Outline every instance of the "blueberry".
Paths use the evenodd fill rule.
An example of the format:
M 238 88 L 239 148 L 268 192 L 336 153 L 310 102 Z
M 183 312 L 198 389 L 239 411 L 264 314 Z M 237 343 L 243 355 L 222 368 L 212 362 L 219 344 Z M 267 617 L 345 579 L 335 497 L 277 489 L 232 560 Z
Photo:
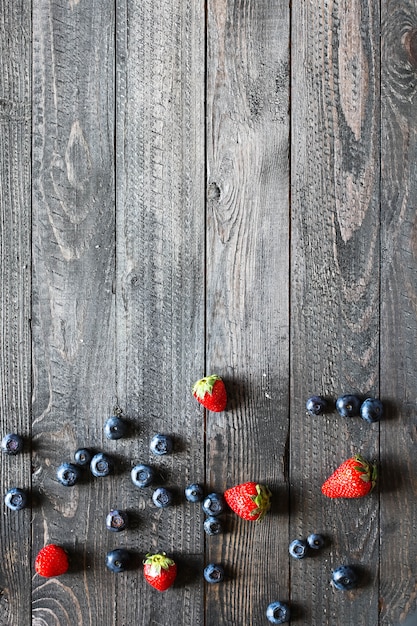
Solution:
M 216 516 L 221 514 L 225 509 L 225 501 L 223 495 L 219 493 L 213 492 L 208 495 L 204 500 L 202 506 L 204 513 L 208 516 Z
M 153 492 L 152 499 L 155 505 L 159 508 L 164 508 L 172 505 L 173 501 L 173 495 L 171 491 L 163 487 L 159 487 Z
M 210 563 L 205 567 L 204 572 L 204 576 L 205 580 L 209 583 L 218 583 L 224 580 L 224 571 L 223 567 L 219 564 Z
M 84 448 L 78 448 L 74 454 L 74 459 L 77 465 L 81 466 L 82 467 L 88 466 L 90 464 L 93 457 L 93 454 L 91 450 Z
M 300 559 L 304 558 L 307 554 L 308 545 L 306 540 L 295 539 L 290 543 L 289 548 L 289 552 L 292 557 L 296 559 Z
M 150 443 L 150 449 L 153 454 L 159 455 L 163 455 L 170 454 L 173 449 L 173 444 L 172 439 L 167 435 L 161 434 L 157 434 L 153 436 L 153 437 Z
M 103 477 L 107 476 L 113 472 L 114 466 L 113 460 L 105 453 L 100 452 L 94 455 L 91 461 L 90 465 L 91 473 L 96 477 Z
M 130 568 L 132 561 L 132 554 L 127 549 L 123 548 L 118 548 L 108 552 L 106 555 L 106 565 L 109 570 L 115 573 L 119 573 L 125 571 Z
M 355 395 L 349 394 L 345 394 L 345 395 L 338 397 L 336 401 L 336 409 L 342 417 L 353 417 L 358 416 L 360 411 L 361 401 L 359 397 Z
M 222 524 L 218 517 L 214 517 L 210 516 L 205 519 L 203 527 L 204 527 L 204 530 L 207 535 L 212 536 L 217 535 L 221 533 L 223 529 Z
M 112 416 L 108 418 L 104 426 L 104 432 L 106 437 L 111 440 L 117 440 L 127 436 L 128 434 L 128 424 L 126 420 L 119 416 Z
M 131 479 L 133 483 L 136 487 L 143 488 L 147 487 L 154 481 L 155 475 L 155 471 L 151 466 L 143 464 L 138 464 L 132 468 L 131 473 Z
M 332 573 L 332 583 L 335 588 L 339 590 L 350 590 L 355 588 L 358 584 L 358 577 L 357 573 L 353 567 L 348 565 L 342 565 L 334 570 Z
M 322 535 L 314 533 L 307 537 L 307 543 L 310 548 L 316 550 L 320 549 L 324 546 L 325 542 L 325 538 Z
M 378 422 L 382 418 L 383 414 L 383 406 L 382 402 L 378 399 L 374 398 L 365 399 L 360 408 L 360 415 L 362 419 L 369 423 L 373 423 Z
M 191 484 L 186 487 L 185 492 L 185 496 L 188 501 L 193 503 L 202 501 L 204 497 L 204 492 L 202 486 L 198 484 Z
M 15 433 L 7 433 L 3 438 L 1 444 L 1 448 L 3 452 L 9 455 L 15 455 L 21 452 L 23 449 L 24 444 L 23 439 L 19 434 Z
M 26 507 L 27 503 L 27 496 L 25 491 L 19 488 L 12 488 L 8 490 L 5 496 L 4 501 L 7 507 L 14 511 L 20 510 Z
M 290 621 L 290 610 L 288 605 L 284 603 L 279 601 L 272 602 L 267 608 L 266 616 L 269 621 L 274 624 L 282 624 Z
M 62 463 L 58 468 L 56 473 L 58 481 L 64 486 L 70 487 L 75 485 L 78 481 L 80 477 L 80 470 L 78 466 L 74 464 L 70 463 Z
M 306 408 L 309 414 L 315 416 L 323 414 L 327 408 L 327 403 L 324 398 L 320 396 L 315 395 L 308 398 L 306 404 Z
M 112 510 L 108 514 L 106 518 L 106 528 L 111 531 L 115 532 L 119 532 L 126 529 L 128 524 L 128 516 L 125 511 L 117 510 Z

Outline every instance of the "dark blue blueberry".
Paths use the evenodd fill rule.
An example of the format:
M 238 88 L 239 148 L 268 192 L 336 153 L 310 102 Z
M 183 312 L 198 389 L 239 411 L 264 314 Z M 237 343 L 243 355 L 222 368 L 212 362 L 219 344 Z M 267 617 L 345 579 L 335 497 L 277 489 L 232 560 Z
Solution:
M 12 488 L 8 490 L 5 496 L 4 501 L 7 507 L 14 511 L 20 510 L 26 507 L 27 503 L 27 496 L 25 491 L 19 488 Z
M 106 528 L 111 531 L 115 532 L 119 532 L 126 529 L 128 525 L 128 516 L 125 511 L 117 510 L 111 510 L 108 514 L 106 518 Z
M 351 394 L 346 394 L 336 399 L 336 409 L 342 417 L 354 417 L 359 416 L 359 413 L 361 404 L 361 400 L 358 396 Z
M 272 602 L 267 608 L 266 616 L 269 621 L 274 624 L 282 624 L 290 621 L 290 609 L 288 605 L 284 603 L 279 601 Z
M 7 433 L 3 438 L 1 444 L 1 448 L 3 452 L 9 455 L 15 455 L 19 453 L 23 450 L 24 443 L 23 439 L 19 434 L 15 433 Z
M 334 570 L 332 573 L 332 583 L 335 588 L 339 590 L 350 590 L 355 588 L 358 584 L 358 577 L 357 573 L 353 567 L 348 565 L 342 565 Z
M 360 411 L 360 415 L 362 419 L 369 423 L 374 423 L 380 421 L 383 415 L 383 406 L 382 402 L 378 399 L 374 398 L 368 398 L 361 404 Z
M 306 540 L 295 539 L 290 543 L 289 548 L 289 552 L 292 557 L 296 559 L 302 559 L 307 555 L 308 545 Z
M 223 527 L 221 522 L 218 517 L 214 517 L 210 516 L 205 519 L 203 527 L 206 534 L 210 536 L 218 535 L 218 534 L 222 533 Z
M 104 426 L 104 432 L 106 437 L 111 440 L 117 440 L 126 437 L 128 434 L 128 424 L 126 420 L 119 416 L 112 416 L 108 418 Z
M 171 491 L 163 487 L 159 487 L 153 492 L 152 499 L 155 505 L 159 508 L 164 508 L 172 505 L 173 501 L 173 495 Z
M 91 450 L 84 448 L 78 448 L 74 454 L 74 459 L 77 465 L 81 466 L 82 467 L 88 466 L 90 464 L 93 457 L 93 454 Z
M 64 486 L 70 487 L 75 485 L 78 481 L 80 477 L 80 469 L 77 465 L 70 463 L 63 463 L 58 467 L 56 475 L 59 482 Z
M 204 500 L 202 506 L 204 513 L 208 516 L 215 516 L 219 515 L 224 512 L 225 508 L 225 501 L 223 495 L 219 493 L 213 492 L 208 495 Z
M 320 534 L 313 533 L 307 537 L 307 543 L 310 548 L 313 549 L 317 550 L 322 548 L 325 544 L 325 538 Z
M 204 576 L 205 580 L 209 583 L 221 583 L 224 579 L 224 569 L 221 564 L 210 563 L 205 567 L 204 572 Z
M 132 563 L 132 555 L 130 551 L 124 548 L 118 548 L 108 552 L 106 555 L 106 565 L 109 570 L 115 573 L 123 572 L 129 569 Z
M 322 414 L 326 411 L 327 407 L 327 403 L 325 399 L 320 396 L 315 395 L 308 398 L 306 404 L 306 408 L 309 414 L 316 416 Z
M 161 434 L 157 434 L 153 436 L 153 437 L 150 443 L 150 449 L 153 454 L 158 455 L 163 455 L 170 454 L 173 449 L 173 443 L 172 439 L 167 435 Z
M 142 464 L 138 464 L 132 468 L 131 473 L 131 479 L 133 483 L 136 487 L 143 488 L 147 487 L 153 482 L 155 477 L 155 473 L 154 468 L 148 465 Z
M 113 460 L 105 453 L 100 452 L 94 455 L 91 461 L 90 465 L 91 473 L 96 477 L 103 477 L 107 476 L 113 472 L 114 466 Z
M 203 488 L 201 485 L 197 484 L 191 484 L 186 487 L 185 492 L 185 496 L 188 501 L 194 503 L 202 501 L 204 497 L 204 493 Z

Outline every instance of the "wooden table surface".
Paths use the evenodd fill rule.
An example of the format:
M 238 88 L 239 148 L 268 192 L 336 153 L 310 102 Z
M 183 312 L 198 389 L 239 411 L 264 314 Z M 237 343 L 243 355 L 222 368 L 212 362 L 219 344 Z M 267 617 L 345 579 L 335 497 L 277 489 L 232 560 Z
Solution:
M 10 626 L 263 626 L 267 604 L 277 599 L 291 604 L 292 624 L 314 626 L 397 626 L 416 610 L 417 312 L 417 0 L 207 0 L 1 0 L 0 5 L 0 322 L 0 433 L 18 432 L 26 439 L 23 454 L 0 457 L 1 493 L 18 486 L 29 492 L 29 507 L 16 513 L 1 504 L 0 625 Z M 247 479 L 267 483 L 273 492 L 273 508 L 261 524 L 242 521 L 230 512 L 224 515 L 225 533 L 214 537 L 204 535 L 202 506 L 186 503 L 182 490 L 192 481 L 218 492 Z M 380 478 L 375 492 L 361 500 L 329 500 L 322 495 L 320 485 L 338 464 L 356 452 L 379 461 Z M 321 393 L 331 401 L 348 392 L 381 398 L 386 412 L 379 424 L 338 417 L 334 409 L 319 417 L 306 416 L 306 398 Z M 110 453 L 116 462 L 113 476 L 94 479 L 86 469 L 82 481 L 71 489 L 58 484 L 55 470 L 81 446 Z M 146 552 L 162 549 L 178 561 L 176 585 L 163 594 L 144 582 L 141 563 Z M 130 468 L 141 461 L 155 465 L 160 482 L 176 491 L 175 506 L 159 510 L 151 503 L 152 488 L 139 490 L 130 480 Z M 196 379 L 215 372 L 225 379 L 229 398 L 225 412 L 207 414 L 190 393 Z M 40 547 L 56 542 L 69 551 L 69 573 L 48 580 L 34 573 L 34 559 Z M 288 555 L 289 541 L 324 532 L 328 544 L 315 555 L 298 562 Z M 118 576 L 105 569 L 105 553 L 120 545 L 134 552 L 136 568 Z M 358 567 L 361 585 L 348 593 L 330 586 L 331 569 L 345 563 Z M 105 438 L 103 424 L 118 405 L 131 426 L 130 436 L 114 442 Z M 119 535 L 105 530 L 105 516 L 112 507 L 129 511 L 132 527 Z M 158 459 L 149 452 L 150 437 L 159 431 L 175 438 L 174 454 Z M 208 562 L 221 562 L 227 579 L 219 585 L 204 584 L 203 569 Z

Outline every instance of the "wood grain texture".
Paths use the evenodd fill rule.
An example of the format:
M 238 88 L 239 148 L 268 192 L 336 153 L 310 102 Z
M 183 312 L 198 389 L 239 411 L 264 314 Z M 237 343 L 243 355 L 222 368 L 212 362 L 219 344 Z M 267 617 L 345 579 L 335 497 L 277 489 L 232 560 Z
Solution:
M 119 586 L 119 623 L 149 625 L 173 622 L 189 625 L 203 624 L 203 516 L 200 506 L 186 503 L 183 489 L 191 482 L 205 483 L 204 422 L 191 393 L 192 384 L 200 377 L 204 367 L 204 246 L 205 224 L 204 171 L 204 3 L 193 0 L 185 2 L 168 0 L 160 2 L 137 0 L 117 3 L 117 282 L 117 385 L 119 401 L 138 423 L 138 436 L 129 448 L 131 463 L 146 462 L 156 467 L 159 482 L 174 491 L 176 505 L 159 511 L 150 500 L 155 484 L 141 492 L 133 486 L 124 493 L 125 503 L 138 501 L 141 521 L 138 548 L 141 554 L 161 549 L 176 558 L 180 572 L 173 591 L 161 596 L 139 579 L 135 595 Z M 150 438 L 159 431 L 174 437 L 174 453 L 163 458 L 152 455 L 149 449 Z
M 319 394 L 329 398 L 333 406 L 337 396 L 350 392 L 379 395 L 379 13 L 376 3 L 365 1 L 346 2 L 342 0 L 322 3 L 319 7 L 303 2 L 293 2 L 292 71 L 292 186 L 291 411 L 290 472 L 291 482 L 290 530 L 292 539 L 306 537 L 311 531 L 324 533 L 328 538 L 327 549 L 317 558 L 291 563 L 291 592 L 294 609 L 300 612 L 299 622 L 305 624 L 378 624 L 378 591 L 379 507 L 378 492 L 363 500 L 343 501 L 325 499 L 320 490 L 322 483 L 342 461 L 357 452 L 376 459 L 379 452 L 379 425 L 368 426 L 360 419 L 343 420 L 333 411 L 323 417 L 313 418 L 306 416 L 305 401 L 311 394 Z M 357 565 L 363 575 L 362 588 L 348 594 L 336 593 L 329 584 L 332 568 L 347 562 Z
M 2 500 L 1 524 L 0 606 L 1 622 L 6 626 L 17 626 L 30 621 L 30 506 L 25 510 L 12 513 L 3 503 L 4 492 L 13 487 L 20 487 L 30 493 L 31 483 L 30 452 L 31 417 L 30 399 L 31 389 L 31 337 L 30 328 L 31 306 L 30 298 L 31 286 L 30 184 L 31 166 L 30 157 L 31 135 L 31 19 L 30 6 L 22 2 L 2 2 L 0 9 L 0 241 L 0 439 L 8 432 L 17 432 L 25 438 L 25 452 L 16 456 L 0 455 L 0 492 Z
M 116 466 L 121 474 L 124 460 L 120 447 L 104 440 L 103 425 L 116 403 L 115 364 L 115 315 L 113 287 L 115 263 L 114 111 L 114 6 L 106 0 L 90 2 L 38 2 L 33 5 L 33 391 L 33 479 L 39 502 L 33 512 L 33 554 L 46 542 L 61 543 L 70 553 L 71 569 L 62 579 L 45 580 L 35 575 L 33 582 L 33 624 L 89 625 L 115 623 L 116 597 L 115 578 L 104 566 L 105 553 L 114 542 L 103 530 L 105 515 L 117 502 L 119 475 L 95 480 L 87 470 L 82 481 L 73 488 L 65 488 L 56 481 L 56 469 L 61 462 L 72 460 L 75 450 L 81 446 L 107 450 L 120 459 Z
M 273 490 L 275 503 L 271 515 L 258 525 L 227 516 L 227 533 L 207 541 L 207 560 L 224 563 L 228 577 L 227 584 L 207 589 L 207 624 L 264 624 L 266 605 L 278 596 L 288 598 L 288 500 L 286 466 L 286 448 L 288 432 L 289 336 L 288 306 L 289 302 L 289 217 L 288 159 L 289 137 L 288 97 L 289 75 L 289 9 L 280 2 L 234 2 L 215 0 L 208 3 L 207 118 L 207 374 L 216 373 L 224 377 L 229 393 L 227 412 L 207 415 L 207 479 L 209 488 L 218 491 L 247 480 L 263 481 Z
M 415 50 L 415 30 L 417 26 L 417 6 L 415 2 L 382 2 L 382 54 L 381 77 L 382 101 L 382 126 L 381 135 L 384 139 L 381 147 L 382 171 L 381 183 L 382 199 L 382 249 L 381 384 L 390 403 L 390 411 L 381 433 L 381 458 L 383 462 L 383 490 L 381 496 L 381 625 L 400 623 L 417 608 L 416 580 L 417 572 L 415 551 L 412 538 L 415 532 L 416 506 L 416 399 L 417 317 L 416 206 L 415 202 L 417 191 L 416 174 L 417 126 L 415 113 L 417 78 Z

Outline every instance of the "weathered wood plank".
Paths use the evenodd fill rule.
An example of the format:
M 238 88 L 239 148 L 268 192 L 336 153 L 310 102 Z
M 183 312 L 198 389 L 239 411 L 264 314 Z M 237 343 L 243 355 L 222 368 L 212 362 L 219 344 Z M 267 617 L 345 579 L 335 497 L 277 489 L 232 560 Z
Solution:
M 207 560 L 224 563 L 228 577 L 227 583 L 207 588 L 207 625 L 228 624 L 264 624 L 266 607 L 271 600 L 288 598 L 288 499 L 286 465 L 288 426 L 289 347 L 289 165 L 288 161 L 289 139 L 288 97 L 289 85 L 289 7 L 281 2 L 229 2 L 225 0 L 212 0 L 208 5 L 207 135 L 207 316 L 206 321 L 207 349 L 206 374 L 217 373 L 225 379 L 230 398 L 227 411 L 207 414 L 207 477 L 210 488 L 218 492 L 242 481 L 253 480 L 269 484 L 274 493 L 275 503 L 271 514 L 259 526 L 227 515 L 227 532 L 207 541 Z
M 290 473 L 291 477 L 291 539 L 305 537 L 311 532 L 321 532 L 328 536 L 328 547 L 317 558 L 291 562 L 291 591 L 293 604 L 302 624 L 378 624 L 378 491 L 364 500 L 332 501 L 321 495 L 322 481 L 345 459 L 358 451 L 371 459 L 379 455 L 379 425 L 368 426 L 359 418 L 344 421 L 333 412 L 317 418 L 306 417 L 305 401 L 312 393 L 328 396 L 332 403 L 343 393 L 379 395 L 379 22 L 378 5 L 367 0 L 339 1 L 318 4 L 301 1 L 293 3 L 292 32 L 292 283 L 291 316 L 292 332 Z M 329 583 L 332 568 L 346 562 L 357 565 L 363 573 L 363 585 L 356 591 L 343 594 L 332 589 Z
M 6 433 L 17 432 L 25 438 L 25 451 L 17 456 L 0 455 L 0 478 L 2 505 L 0 532 L 1 537 L 0 600 L 1 622 L 6 626 L 19 626 L 30 621 L 30 524 L 31 512 L 30 507 L 23 511 L 13 512 L 6 508 L 3 502 L 4 492 L 13 487 L 20 487 L 30 492 L 31 482 L 30 450 L 31 418 L 30 410 L 31 376 L 30 292 L 31 288 L 30 182 L 31 110 L 31 19 L 30 4 L 22 2 L 2 2 L 0 6 L 0 216 L 1 223 L 0 243 L 0 440 Z
M 59 579 L 45 580 L 36 575 L 33 582 L 33 622 L 40 623 L 81 626 L 116 623 L 115 577 L 104 567 L 104 555 L 113 542 L 105 530 L 104 522 L 107 511 L 117 503 L 120 476 L 94 480 L 87 469 L 81 484 L 71 488 L 62 487 L 56 480 L 56 469 L 61 462 L 72 460 L 76 449 L 83 446 L 120 453 L 120 448 L 104 440 L 103 424 L 115 404 L 115 326 L 113 285 L 115 261 L 114 114 L 114 3 L 107 0 L 95 0 L 91 2 L 36 2 L 33 6 L 33 287 L 33 447 L 34 485 L 39 492 L 39 501 L 33 516 L 33 554 L 45 543 L 58 542 L 69 550 L 71 565 L 70 572 Z
M 381 364 L 381 384 L 389 404 L 389 411 L 381 433 L 381 459 L 383 463 L 383 480 L 381 498 L 381 553 L 380 557 L 381 595 L 381 624 L 388 625 L 399 623 L 417 608 L 416 577 L 415 521 L 417 516 L 415 471 L 416 463 L 416 401 L 417 323 L 416 198 L 417 194 L 416 163 L 417 137 L 416 102 L 417 90 L 417 60 L 416 49 L 417 3 L 384 1 L 382 5 L 382 43 L 381 86 L 382 99 L 381 152 L 382 259 Z
M 204 425 L 191 394 L 191 385 L 204 369 L 204 161 L 204 3 L 199 0 L 180 1 L 120 0 L 117 9 L 117 282 L 117 366 L 118 400 L 137 423 L 138 437 L 128 448 L 132 465 L 139 462 L 151 463 L 161 475 L 159 482 L 175 491 L 176 505 L 159 511 L 150 500 L 155 486 L 140 491 L 132 486 L 123 491 L 124 502 L 136 502 L 140 512 L 140 533 L 136 548 L 143 555 L 150 551 L 163 550 L 178 560 L 179 574 L 174 589 L 163 594 L 153 591 L 141 577 L 134 595 L 130 591 L 130 582 L 122 580 L 118 588 L 118 612 L 120 623 L 145 625 L 175 622 L 191 626 L 203 624 L 203 518 L 201 507 L 184 502 L 184 488 L 190 482 L 204 482 Z M 174 453 L 164 458 L 153 456 L 149 450 L 150 439 L 157 431 L 174 437 Z

